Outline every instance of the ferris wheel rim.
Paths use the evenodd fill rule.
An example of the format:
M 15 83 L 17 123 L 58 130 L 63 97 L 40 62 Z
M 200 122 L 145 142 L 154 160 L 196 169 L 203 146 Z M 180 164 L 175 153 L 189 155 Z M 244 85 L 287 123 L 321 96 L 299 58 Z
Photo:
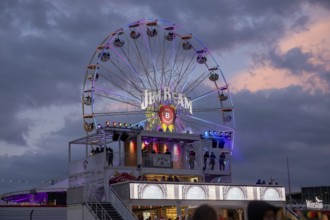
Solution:
M 157 26 L 157 24 L 149 22 L 157 22 L 161 21 L 164 22 L 164 20 L 144 19 L 129 24 L 124 27 L 119 29 L 106 37 L 96 49 L 88 65 L 97 65 L 98 67 L 94 69 L 93 78 L 90 89 L 92 98 L 92 101 L 96 96 L 100 96 L 100 94 L 94 92 L 101 89 L 97 86 L 95 78 L 99 67 L 105 69 L 107 69 L 102 66 L 101 57 L 97 60 L 96 64 L 93 60 L 97 54 L 104 54 L 106 50 L 110 48 L 115 54 L 120 55 L 116 48 L 110 46 L 115 40 L 117 36 L 124 36 L 128 39 L 124 30 L 128 28 L 140 28 L 144 25 L 151 27 Z M 190 79 L 185 81 L 184 86 L 182 86 L 180 92 L 184 93 L 191 94 L 196 87 L 197 87 L 209 77 L 209 71 L 219 70 L 218 71 L 225 85 L 220 88 L 225 88 L 230 96 L 228 85 L 223 73 L 212 54 L 198 38 L 191 34 L 189 35 L 184 35 L 180 37 L 181 41 L 188 39 L 195 39 L 200 45 L 203 48 L 199 50 L 192 48 L 197 52 L 191 59 L 191 63 L 197 54 L 202 54 L 207 53 L 216 65 L 212 67 L 206 65 L 206 71 L 200 75 L 200 78 L 198 78 L 187 86 Z M 134 84 L 137 82 L 130 82 L 132 86 L 139 92 L 144 89 L 152 89 L 151 83 L 154 83 L 157 89 L 157 75 L 158 68 L 156 68 L 155 61 L 152 59 L 154 70 L 153 80 L 151 75 L 149 78 L 149 72 L 145 71 L 148 81 L 148 87 L 142 82 L 143 88 L 138 87 L 142 85 Z M 125 89 L 121 89 L 128 94 L 126 98 L 137 102 L 142 100 L 135 95 L 133 87 L 132 90 Z M 139 75 L 138 71 L 135 70 L 128 58 L 121 57 L 116 64 L 125 63 L 135 74 Z M 93 122 L 96 126 L 97 122 L 97 118 L 99 114 L 96 110 L 95 104 L 93 101 L 91 106 L 93 118 Z M 116 100 L 119 102 L 139 108 L 139 104 L 122 100 Z M 178 83 L 174 87 L 174 91 L 179 86 L 186 71 L 184 71 Z M 88 76 L 87 74 L 88 70 L 86 70 L 85 78 L 83 87 L 85 92 L 86 91 L 85 87 Z M 141 31 L 145 44 L 147 44 L 147 34 Z M 165 30 L 174 30 L 176 26 L 172 23 L 171 28 L 166 27 Z M 169 86 L 173 76 L 173 68 L 167 85 Z M 83 102 L 82 106 L 83 110 L 83 116 L 84 116 L 87 108 Z M 148 52 L 151 53 L 150 35 L 148 38 L 149 42 Z M 116 87 L 121 87 L 109 79 L 107 80 Z M 130 79 L 124 72 L 123 75 L 129 83 Z M 196 101 L 204 97 L 197 97 L 191 101 Z M 126 111 L 132 113 L 133 115 L 138 113 L 138 111 Z M 99 74 L 98 77 L 105 79 L 105 75 Z M 109 99 L 115 100 L 115 98 L 108 96 Z M 161 80 L 165 76 L 161 73 Z M 175 56 L 179 56 L 179 52 L 177 52 Z M 85 98 L 85 94 L 83 91 L 83 99 Z M 229 100 L 233 106 L 231 97 Z M 140 110 L 141 113 L 145 113 L 145 111 Z M 84 124 L 86 122 L 86 118 L 84 117 Z M 218 90 L 211 92 L 219 92 L 219 88 Z M 176 60 L 171 61 L 175 64 Z M 127 40 L 128 44 L 132 42 Z M 172 22 L 167 21 L 168 24 Z M 236 128 L 234 125 L 232 129 Z M 185 68 L 188 69 L 189 65 Z M 176 27 L 181 28 L 181 26 Z M 183 68 L 183 63 L 181 68 Z

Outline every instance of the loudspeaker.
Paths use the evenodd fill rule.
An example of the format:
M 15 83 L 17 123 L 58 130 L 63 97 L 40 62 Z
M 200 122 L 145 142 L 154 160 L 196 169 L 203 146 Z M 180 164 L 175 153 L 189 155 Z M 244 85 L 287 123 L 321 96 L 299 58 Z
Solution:
M 114 131 L 112 138 L 113 141 L 118 141 L 119 137 L 119 133 L 115 132 Z
M 121 136 L 120 137 L 121 142 L 122 141 L 126 141 L 129 137 L 129 133 L 128 135 L 125 131 L 124 134 L 123 132 Z
M 223 150 L 225 143 L 224 139 L 220 139 L 218 142 L 218 146 L 221 150 L 222 148 Z
M 217 148 L 217 140 L 213 139 L 212 140 L 212 148 Z

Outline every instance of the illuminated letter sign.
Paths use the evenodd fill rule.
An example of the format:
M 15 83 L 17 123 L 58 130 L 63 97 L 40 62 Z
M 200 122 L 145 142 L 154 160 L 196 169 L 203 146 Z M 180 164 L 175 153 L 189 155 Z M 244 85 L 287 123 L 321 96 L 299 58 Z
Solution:
M 147 109 L 148 106 L 153 105 L 156 103 L 161 104 L 168 104 L 176 106 L 174 107 L 179 107 L 179 106 L 185 109 L 189 110 L 189 113 L 192 114 L 192 102 L 189 98 L 185 96 L 185 94 L 175 92 L 171 92 L 170 88 L 168 87 L 164 87 L 163 90 L 151 91 L 147 90 L 147 89 L 142 92 L 141 96 L 142 98 L 141 109 Z

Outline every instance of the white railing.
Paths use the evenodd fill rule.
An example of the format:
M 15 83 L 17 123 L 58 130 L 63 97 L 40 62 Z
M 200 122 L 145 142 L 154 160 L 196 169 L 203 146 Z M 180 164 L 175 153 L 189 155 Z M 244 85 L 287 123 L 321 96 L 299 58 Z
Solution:
M 135 215 L 122 201 L 118 195 L 112 188 L 113 187 L 109 186 L 109 200 L 112 205 L 120 215 L 123 219 L 128 220 L 135 220 L 139 219 Z
M 96 218 L 94 219 L 107 220 L 112 220 L 111 216 L 109 215 L 102 205 L 97 199 L 94 195 L 90 194 L 89 193 L 87 198 L 86 205 L 89 210 L 93 215 Z M 99 212 L 101 215 L 100 217 L 98 214 Z M 94 205 L 94 209 L 93 207 Z

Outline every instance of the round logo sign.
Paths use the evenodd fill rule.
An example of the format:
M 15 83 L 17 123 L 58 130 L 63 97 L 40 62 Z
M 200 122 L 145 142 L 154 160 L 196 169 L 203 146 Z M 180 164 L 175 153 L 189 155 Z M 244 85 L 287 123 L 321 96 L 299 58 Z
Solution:
M 162 123 L 163 124 L 167 125 L 168 126 L 174 123 L 175 119 L 175 111 L 173 107 L 171 106 L 162 106 L 159 110 L 159 116 Z

